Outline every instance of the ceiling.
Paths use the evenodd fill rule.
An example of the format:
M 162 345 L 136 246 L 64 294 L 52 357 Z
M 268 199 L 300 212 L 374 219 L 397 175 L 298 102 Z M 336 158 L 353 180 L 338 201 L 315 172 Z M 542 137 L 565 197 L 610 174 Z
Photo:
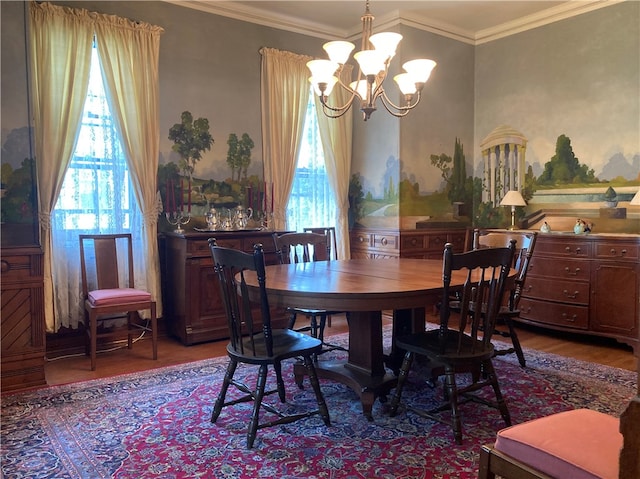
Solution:
M 379 31 L 399 23 L 433 32 L 472 44 L 479 44 L 616 3 L 623 0 L 575 0 L 565 1 L 543 0 L 427 0 L 399 1 L 371 0 L 370 11 L 375 16 L 374 30 Z M 358 36 L 362 29 L 360 18 L 365 10 L 365 0 L 330 0 L 326 1 L 304 0 L 275 1 L 167 0 L 172 3 L 246 21 L 323 38 L 343 38 L 352 39 Z

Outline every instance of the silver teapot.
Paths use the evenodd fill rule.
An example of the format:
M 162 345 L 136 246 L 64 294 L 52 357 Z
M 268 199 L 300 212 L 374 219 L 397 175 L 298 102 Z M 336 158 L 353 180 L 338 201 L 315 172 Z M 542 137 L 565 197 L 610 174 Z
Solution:
M 246 209 L 242 206 L 238 205 L 235 210 L 233 220 L 233 225 L 235 229 L 241 230 L 246 228 L 249 220 L 250 220 L 254 211 L 250 207 Z
M 219 214 L 216 209 L 212 207 L 206 214 L 205 216 L 208 230 L 215 231 L 218 227 L 220 220 Z

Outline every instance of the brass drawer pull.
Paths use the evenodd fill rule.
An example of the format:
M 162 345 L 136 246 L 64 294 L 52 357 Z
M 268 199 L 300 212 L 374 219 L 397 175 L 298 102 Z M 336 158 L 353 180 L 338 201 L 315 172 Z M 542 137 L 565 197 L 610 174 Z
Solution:
M 563 292 L 566 297 L 572 299 L 578 298 L 577 297 L 580 291 L 576 291 L 572 294 L 569 294 L 569 292 L 565 289 Z
M 562 316 L 563 319 L 569 322 L 575 322 L 577 318 L 578 317 L 574 314 L 570 317 L 565 313 L 563 313 Z
M 578 274 L 581 270 L 580 268 L 576 268 L 574 272 L 571 272 L 569 267 L 565 267 L 565 272 L 569 275 L 573 276 L 577 276 Z

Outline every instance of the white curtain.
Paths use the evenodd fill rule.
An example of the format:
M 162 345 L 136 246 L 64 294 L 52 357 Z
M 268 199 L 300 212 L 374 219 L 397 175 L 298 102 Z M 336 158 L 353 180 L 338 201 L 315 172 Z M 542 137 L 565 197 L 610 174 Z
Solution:
M 159 153 L 159 82 L 158 67 L 160 36 L 164 29 L 142 22 L 135 22 L 113 16 L 96 15 L 95 31 L 110 108 L 123 143 L 136 198 L 143 216 L 142 231 L 140 237 L 143 262 L 137 264 L 143 268 L 135 273 L 136 280 L 141 280 L 141 285 L 152 294 L 157 303 L 156 313 L 161 318 L 163 313 L 161 297 L 159 254 L 157 243 L 157 224 L 162 205 L 158 195 L 157 176 Z
M 157 55 L 159 36 L 162 29 L 116 17 L 45 3 L 30 2 L 30 52 L 38 186 L 40 230 L 44 256 L 45 323 L 47 331 L 55 332 L 62 326 L 77 327 L 81 314 L 79 286 L 79 270 L 64 257 L 54 245 L 51 226 L 52 213 L 57 202 L 69 163 L 76 147 L 89 80 L 92 44 L 95 34 L 103 56 L 110 58 L 104 65 L 107 91 L 111 92 L 111 113 L 118 121 L 119 133 L 125 144 L 125 151 L 137 198 L 144 213 L 144 224 L 142 262 L 136 269 L 147 274 L 136 274 L 158 302 L 158 315 L 162 311 L 157 247 L 155 239 L 157 215 L 152 219 L 155 202 L 155 187 L 158 156 L 157 85 Z
M 325 162 L 329 183 L 336 196 L 337 215 L 336 224 L 337 258 L 350 259 L 349 227 L 348 220 L 349 200 L 348 196 L 351 173 L 352 139 L 353 124 L 352 119 L 352 108 L 339 118 L 329 118 L 322 111 L 322 107 L 319 97 L 315 94 L 316 109 L 318 120 L 318 126 L 323 147 Z M 335 107 L 344 105 L 351 96 L 345 89 L 336 86 L 328 100 L 329 105 Z M 342 72 L 342 79 L 345 84 L 350 84 L 351 67 L 347 64 Z
M 55 6 L 45 3 L 30 2 L 30 56 L 32 76 L 32 90 L 39 205 L 40 240 L 44 254 L 44 303 L 46 330 L 52 332 L 58 329 L 54 313 L 54 286 L 52 277 L 53 261 L 53 248 L 51 232 L 51 214 L 55 206 L 76 143 L 88 87 L 93 34 L 92 21 L 87 11 Z
M 261 107 L 264 178 L 267 185 L 273 185 L 275 228 L 280 229 L 286 226 L 286 209 L 295 172 L 309 96 L 309 71 L 305 64 L 313 58 L 271 48 L 262 48 L 260 52 L 262 56 L 261 69 Z

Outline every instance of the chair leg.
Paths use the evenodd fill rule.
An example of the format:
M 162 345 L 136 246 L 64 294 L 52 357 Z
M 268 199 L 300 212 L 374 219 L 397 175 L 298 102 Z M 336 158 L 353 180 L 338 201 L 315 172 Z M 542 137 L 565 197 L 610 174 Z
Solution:
M 280 401 L 283 403 L 286 401 L 285 387 L 284 382 L 282 376 L 282 368 L 280 362 L 274 362 L 274 368 L 276 377 L 277 389 Z
M 450 366 L 445 366 L 445 388 L 451 410 L 451 418 L 454 437 L 457 444 L 462 445 L 462 424 L 458 401 L 458 393 L 455 375 L 455 368 Z
M 310 382 L 316 397 L 319 412 L 326 426 L 330 426 L 330 418 L 327 405 L 322 392 L 313 361 L 309 356 L 304 356 L 303 361 L 308 373 Z
M 296 312 L 292 312 L 290 316 L 289 321 L 287 328 L 293 330 L 294 328 L 297 317 L 297 316 Z
M 526 367 L 526 362 L 522 348 L 515 328 L 513 322 L 510 318 L 505 318 L 505 322 L 508 327 L 512 343 L 516 354 L 520 363 L 521 367 Z
M 211 421 L 213 423 L 215 423 L 220 414 L 225 403 L 226 394 L 230 385 L 236 369 L 238 364 L 236 360 L 231 359 L 227 367 L 222 386 L 217 398 L 212 412 Z
M 511 420 L 509 411 L 500 389 L 497 376 L 491 360 L 489 360 L 484 362 L 484 368 L 487 372 L 489 381 L 490 381 L 495 394 L 498 408 L 504 421 L 506 426 L 511 426 Z
M 150 313 L 151 317 L 152 339 L 152 344 L 153 360 L 157 360 L 158 356 L 157 347 L 158 332 L 156 312 L 156 306 L 154 302 L 151 307 L 151 311 Z
M 397 410 L 400 402 L 403 388 L 408 376 L 413 360 L 413 353 L 406 351 L 401 368 L 399 372 L 398 377 L 396 388 L 390 404 L 390 416 L 393 417 L 397 414 Z
M 252 449 L 256 437 L 259 424 L 259 414 L 261 405 L 264 395 L 266 385 L 268 366 L 264 364 L 260 366 L 254 398 L 254 408 L 247 434 L 247 448 Z
M 97 318 L 95 314 L 90 314 L 90 349 L 91 365 L 91 369 L 93 372 L 96 368 L 97 334 Z
M 128 311 L 127 314 L 127 349 L 131 350 L 133 345 L 134 326 L 134 322 L 140 321 L 140 314 L 136 311 Z

